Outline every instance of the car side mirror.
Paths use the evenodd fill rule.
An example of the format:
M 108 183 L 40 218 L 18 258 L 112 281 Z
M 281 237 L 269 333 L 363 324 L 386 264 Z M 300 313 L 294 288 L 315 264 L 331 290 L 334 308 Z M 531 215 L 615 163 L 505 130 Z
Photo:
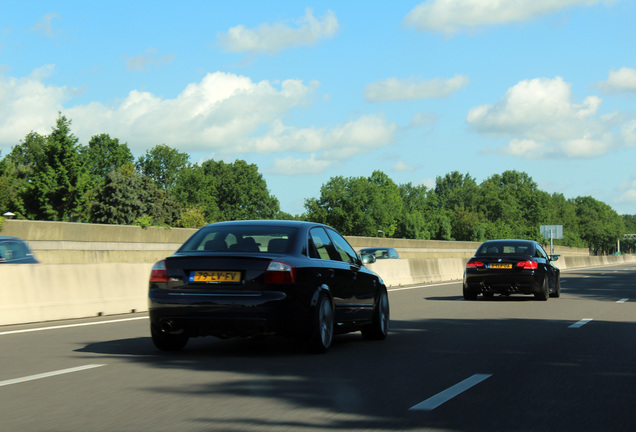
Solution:
M 362 265 L 363 264 L 371 264 L 376 262 L 376 257 L 373 255 L 365 255 L 367 254 L 361 256 Z
M 555 255 L 551 255 L 550 257 L 550 261 L 557 261 L 561 255 L 557 255 L 559 254 Z

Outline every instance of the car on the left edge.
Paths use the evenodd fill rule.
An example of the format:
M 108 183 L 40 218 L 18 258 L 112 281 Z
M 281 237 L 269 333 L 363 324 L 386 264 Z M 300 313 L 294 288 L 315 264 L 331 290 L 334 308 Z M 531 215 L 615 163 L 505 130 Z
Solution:
M 19 238 L 11 236 L 0 236 L 0 264 L 4 263 L 9 264 L 35 264 L 39 262 L 35 257 L 33 253 L 25 241 L 24 241 Z
M 363 265 L 360 258 L 342 235 L 328 225 L 299 221 L 260 220 L 256 221 L 230 221 L 210 224 L 198 230 L 171 256 L 157 262 L 151 270 L 148 294 L 151 338 L 159 350 L 174 351 L 183 349 L 190 337 L 215 336 L 220 338 L 277 335 L 296 339 L 313 352 L 325 352 L 330 348 L 335 334 L 360 331 L 365 339 L 385 340 L 389 330 L 390 315 L 387 289 L 381 278 Z

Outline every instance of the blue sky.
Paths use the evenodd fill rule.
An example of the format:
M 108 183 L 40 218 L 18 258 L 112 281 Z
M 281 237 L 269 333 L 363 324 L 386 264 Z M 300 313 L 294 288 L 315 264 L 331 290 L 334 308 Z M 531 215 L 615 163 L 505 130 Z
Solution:
M 625 0 L 536 0 L 319 1 L 312 2 L 116 1 L 105 2 L 0 0 L 0 149 L 4 156 L 31 131 L 49 134 L 60 111 L 72 121 L 72 131 L 85 146 L 93 135 L 104 133 L 127 143 L 136 157 L 162 143 L 189 154 L 192 162 L 242 159 L 257 165 L 284 212 L 302 214 L 305 199 L 320 196 L 320 187 L 333 176 L 364 177 L 379 169 L 399 184 L 410 183 L 434 187 L 435 178 L 454 171 L 471 174 L 478 182 L 509 169 L 527 172 L 543 191 L 562 193 L 567 198 L 589 195 L 610 205 L 619 213 L 636 214 L 636 29 L 636 2 Z

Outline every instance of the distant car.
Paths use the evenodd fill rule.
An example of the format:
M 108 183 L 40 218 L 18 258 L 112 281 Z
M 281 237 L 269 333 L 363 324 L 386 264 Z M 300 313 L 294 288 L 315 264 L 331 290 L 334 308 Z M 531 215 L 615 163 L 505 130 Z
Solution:
M 339 232 L 328 226 L 311 222 L 267 220 L 223 222 L 207 225 L 193 235 L 171 256 L 156 263 L 152 269 L 149 284 L 150 333 L 155 346 L 161 350 L 182 350 L 190 337 L 211 335 L 223 338 L 268 335 L 288 336 L 307 343 L 313 352 L 325 352 L 330 347 L 334 334 L 359 331 L 365 339 L 385 339 L 389 328 L 389 302 L 386 287 L 379 276 L 364 266 L 355 251 Z
M 363 248 L 359 250 L 360 255 L 373 255 L 377 261 L 377 259 L 400 259 L 399 255 L 395 249 L 391 247 L 370 247 L 366 248 Z
M 0 264 L 4 263 L 11 264 L 30 264 L 39 263 L 30 249 L 26 242 L 16 237 L 8 236 L 0 236 Z
M 495 294 L 509 295 L 514 294 L 533 294 L 537 300 L 546 300 L 550 297 L 560 297 L 560 270 L 551 263 L 558 259 L 558 255 L 549 256 L 540 244 L 535 241 L 527 240 L 490 240 L 480 245 L 475 254 L 467 263 L 463 278 L 463 295 L 465 300 L 475 300 L 480 293 L 485 297 L 491 297 Z

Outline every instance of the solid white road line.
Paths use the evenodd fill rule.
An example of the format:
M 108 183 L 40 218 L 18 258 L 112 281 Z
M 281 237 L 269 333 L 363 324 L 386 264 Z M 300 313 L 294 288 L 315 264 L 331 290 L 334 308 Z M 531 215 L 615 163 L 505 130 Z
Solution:
M 129 321 L 145 319 L 149 319 L 147 315 L 142 317 L 137 317 L 104 321 L 100 321 L 84 323 L 73 324 L 43 327 L 10 331 L 0 332 L 0 336 L 5 335 L 24 333 L 42 331 L 60 329 L 87 326 L 107 324 Z
M 493 375 L 491 374 L 476 374 L 472 376 L 426 400 L 410 408 L 410 410 L 417 411 L 415 410 L 424 411 L 430 411 L 434 409 L 458 395 L 483 381 Z
M 389 288 L 387 291 L 391 292 L 398 291 L 410 290 L 423 288 L 439 286 L 450 285 L 461 283 L 461 281 L 452 281 L 448 282 L 445 282 L 428 284 L 420 285 L 410 286 L 399 288 Z
M 585 318 L 587 319 L 583 319 L 569 326 L 568 328 L 579 328 L 593 320 L 592 318 Z
M 104 366 L 104 364 L 90 364 L 88 365 L 59 370 L 40 374 L 2 381 L 0 381 L 0 387 L 9 385 L 51 377 L 59 375 L 71 373 Z

